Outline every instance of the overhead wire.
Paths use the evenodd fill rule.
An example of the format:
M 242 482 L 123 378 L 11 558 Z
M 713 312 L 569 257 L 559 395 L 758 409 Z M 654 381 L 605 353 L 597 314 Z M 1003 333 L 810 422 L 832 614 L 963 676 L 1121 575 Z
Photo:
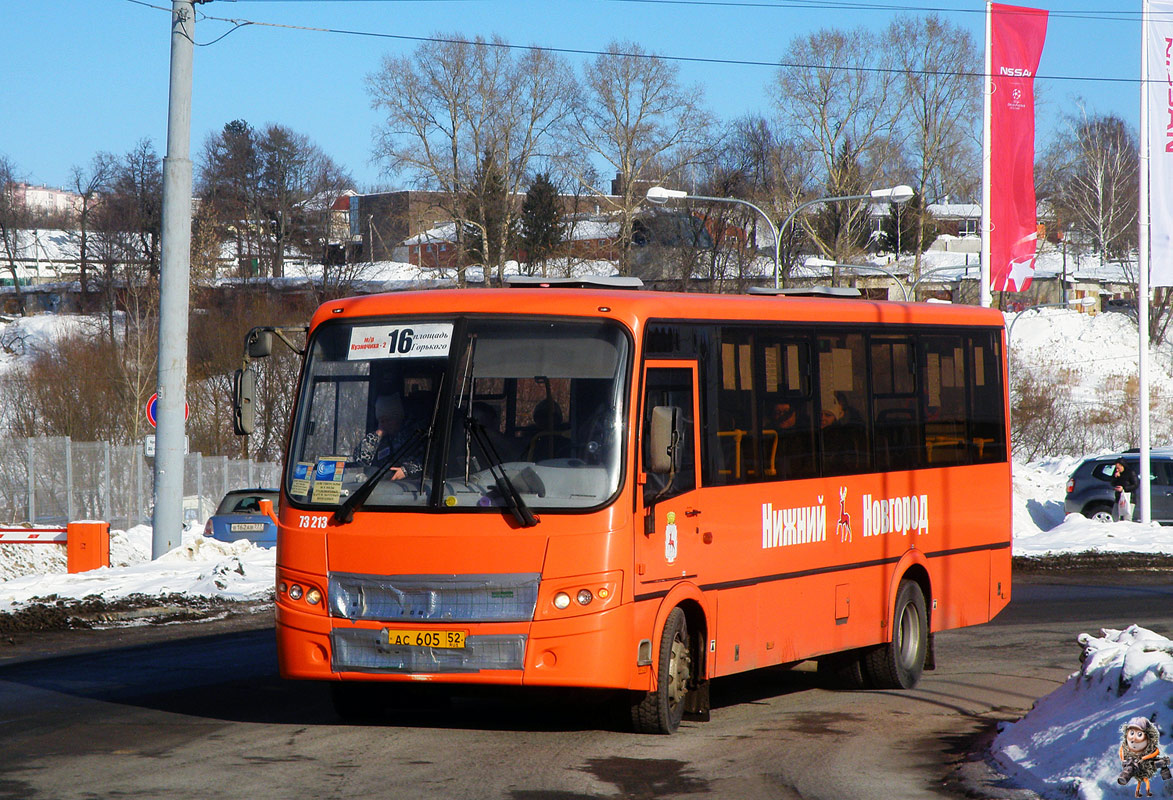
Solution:
M 898 67 L 869 67 L 865 66 L 737 59 L 645 53 L 617 53 L 601 50 L 534 45 L 523 45 L 500 41 L 471 40 L 459 38 L 415 35 L 291 24 L 216 16 L 197 10 L 199 18 L 234 25 L 232 29 L 211 42 L 198 44 L 205 46 L 219 41 L 241 27 L 251 26 L 423 43 L 457 44 L 581 56 L 602 56 L 613 55 L 676 62 L 728 66 L 765 67 L 787 69 L 820 69 L 890 74 L 935 75 L 945 77 L 989 77 L 981 70 L 921 70 Z M 1083 75 L 1065 75 L 1038 73 L 1034 78 L 1042 80 L 1103 83 L 1140 84 L 1141 78 Z M 614 2 L 636 3 L 740 5 L 749 4 L 750 0 L 610 0 Z M 125 0 L 131 3 L 171 13 L 171 9 L 140 0 Z M 802 4 L 802 8 L 831 7 L 846 7 L 854 4 L 828 4 L 826 0 L 817 0 L 822 6 Z M 434 2 L 438 0 L 363 0 L 390 2 Z M 892 5 L 889 10 L 934 10 Z M 778 4 L 758 4 L 770 7 L 784 7 Z M 872 8 L 882 8 L 871 4 L 856 4 Z M 781 0 L 781 2 L 797 2 L 801 0 Z M 258 3 L 265 0 L 244 0 Z

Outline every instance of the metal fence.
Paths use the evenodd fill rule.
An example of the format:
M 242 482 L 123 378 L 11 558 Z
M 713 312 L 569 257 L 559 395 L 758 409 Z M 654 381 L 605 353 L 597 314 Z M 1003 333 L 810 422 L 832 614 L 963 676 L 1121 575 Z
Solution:
M 71 521 L 90 519 L 108 521 L 115 530 L 149 523 L 154 492 L 153 459 L 146 457 L 142 446 L 119 446 L 104 442 L 74 442 L 67 436 L 22 439 L 0 439 L 0 523 L 62 524 Z M 224 494 L 232 488 L 277 487 L 281 468 L 276 464 L 193 453 L 185 457 L 184 488 L 184 522 L 193 522 L 210 516 Z

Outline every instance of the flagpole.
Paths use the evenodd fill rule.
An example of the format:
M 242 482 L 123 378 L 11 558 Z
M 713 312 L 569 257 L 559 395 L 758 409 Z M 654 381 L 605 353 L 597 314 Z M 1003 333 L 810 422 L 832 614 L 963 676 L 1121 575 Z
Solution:
M 992 162 L 991 152 L 992 70 L 992 0 L 986 0 L 985 51 L 983 85 L 983 141 L 982 164 L 982 232 L 980 248 L 980 306 L 989 308 L 992 304 L 992 295 L 990 286 L 991 254 L 991 218 L 990 213 Z
M 1149 124 L 1149 79 L 1150 15 L 1149 0 L 1142 0 L 1141 102 L 1140 115 L 1140 138 L 1138 238 L 1138 329 L 1139 339 L 1138 368 L 1140 463 L 1138 487 L 1140 494 L 1140 523 L 1151 523 L 1150 448 L 1149 416 L 1150 410 L 1148 382 L 1149 334 L 1149 233 L 1151 221 L 1149 198 L 1150 137 Z

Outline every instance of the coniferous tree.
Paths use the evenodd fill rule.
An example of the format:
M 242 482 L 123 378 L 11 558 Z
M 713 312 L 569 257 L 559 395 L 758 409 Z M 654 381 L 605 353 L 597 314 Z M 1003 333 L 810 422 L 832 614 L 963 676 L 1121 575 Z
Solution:
M 526 251 L 531 275 L 535 265 L 540 264 L 542 277 L 547 276 L 547 262 L 564 239 L 564 232 L 558 200 L 558 192 L 547 173 L 538 173 L 528 191 L 522 206 L 520 220 L 521 226 L 520 241 Z
M 512 245 L 510 232 L 504 228 L 509 217 L 507 206 L 508 200 L 504 177 L 492 151 L 486 151 L 475 172 L 471 190 L 466 203 L 466 219 L 476 224 L 471 226 L 473 230 L 465 232 L 465 250 L 479 259 L 484 266 L 487 280 L 491 267 L 496 267 L 498 280 L 502 277 L 504 257 Z M 483 241 L 485 234 L 489 241 Z M 477 225 L 483 226 L 483 231 Z
M 932 214 L 925 205 L 923 196 L 918 191 L 905 203 L 891 203 L 888 213 L 881 222 L 882 247 L 899 254 L 918 254 L 918 242 L 923 241 L 926 248 L 938 237 L 939 231 Z

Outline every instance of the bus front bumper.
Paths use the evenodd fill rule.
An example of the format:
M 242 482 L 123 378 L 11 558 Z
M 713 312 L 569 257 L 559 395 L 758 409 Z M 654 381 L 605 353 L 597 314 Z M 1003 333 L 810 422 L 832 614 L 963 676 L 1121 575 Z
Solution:
M 458 628 L 467 632 L 463 648 L 417 647 L 392 644 L 387 632 L 414 626 L 397 623 L 355 622 L 294 610 L 278 602 L 276 612 L 278 655 L 282 677 L 298 679 L 332 680 L 343 679 L 451 683 L 616 688 L 631 688 L 638 673 L 648 669 L 637 668 L 631 605 L 621 605 L 602 612 L 528 623 L 464 623 L 449 625 L 428 624 L 426 628 Z

